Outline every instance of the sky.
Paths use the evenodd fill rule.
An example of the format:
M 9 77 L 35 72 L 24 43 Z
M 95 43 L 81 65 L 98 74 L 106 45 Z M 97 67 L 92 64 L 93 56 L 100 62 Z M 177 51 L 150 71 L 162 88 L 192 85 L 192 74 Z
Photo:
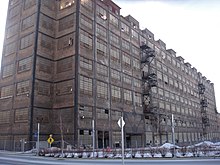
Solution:
M 220 112 L 220 78 L 219 74 L 220 68 L 219 59 L 218 55 L 220 55 L 220 41 L 219 43 L 220 35 L 220 0 L 112 0 L 121 7 L 121 15 L 126 16 L 129 14 L 139 21 L 141 30 L 142 29 L 146 28 L 154 33 L 155 39 L 156 40 L 160 39 L 166 43 L 166 48 L 175 50 L 177 56 L 181 56 L 195 68 L 214 84 L 217 108 L 218 112 Z
M 139 21 L 141 29 L 148 28 L 155 36 L 155 40 L 160 39 L 166 43 L 167 49 L 172 49 L 177 52 L 177 56 L 181 56 L 194 67 L 212 82 L 214 83 L 217 107 L 218 112 L 220 112 L 220 77 L 217 73 L 220 71 L 219 58 L 219 44 L 218 39 L 220 39 L 220 0 L 112 0 L 121 7 L 121 15 L 126 16 L 130 14 Z M 8 0 L 2 0 L 0 7 L 1 14 L 0 21 L 0 52 L 2 52 L 3 42 L 4 38 L 5 24 L 7 14 Z

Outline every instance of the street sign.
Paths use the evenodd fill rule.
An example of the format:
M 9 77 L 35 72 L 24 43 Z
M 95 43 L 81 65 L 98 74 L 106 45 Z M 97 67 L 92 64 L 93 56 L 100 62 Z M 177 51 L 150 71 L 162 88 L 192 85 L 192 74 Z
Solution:
M 122 117 L 117 121 L 119 122 L 117 122 L 120 128 L 123 127 L 124 127 L 125 123 L 125 122 Z
M 122 165 L 124 165 L 124 128 L 123 130 L 125 123 L 123 119 L 123 117 L 120 117 L 120 118 L 117 123 L 118 123 L 118 124 L 121 129 L 121 139 L 122 153 Z
M 47 141 L 50 145 L 54 142 L 54 138 L 53 140 L 52 136 L 51 134 L 47 140 Z

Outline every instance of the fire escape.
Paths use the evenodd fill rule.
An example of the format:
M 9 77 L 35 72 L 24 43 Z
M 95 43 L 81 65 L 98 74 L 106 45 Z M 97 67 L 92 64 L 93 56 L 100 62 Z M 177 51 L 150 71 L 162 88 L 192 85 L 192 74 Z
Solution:
M 200 98 L 201 111 L 202 117 L 202 123 L 203 133 L 203 137 L 205 137 L 207 133 L 208 127 L 210 126 L 209 121 L 208 115 L 207 114 L 207 110 L 208 102 L 205 96 L 205 85 L 201 83 L 198 86 L 199 90 Z
M 151 66 L 151 63 L 152 61 L 155 57 L 155 51 L 151 48 L 145 44 L 141 46 L 140 45 L 141 53 L 142 75 L 143 93 L 143 111 L 146 117 L 150 119 L 153 133 L 157 132 L 159 128 L 158 124 L 159 120 L 158 115 L 157 109 L 158 111 L 158 105 L 153 103 L 152 96 L 152 90 L 150 90 L 154 87 L 157 87 L 157 76 L 155 72 L 153 70 Z M 144 69 L 147 68 L 147 71 Z M 154 142 L 152 143 L 155 143 L 155 139 Z

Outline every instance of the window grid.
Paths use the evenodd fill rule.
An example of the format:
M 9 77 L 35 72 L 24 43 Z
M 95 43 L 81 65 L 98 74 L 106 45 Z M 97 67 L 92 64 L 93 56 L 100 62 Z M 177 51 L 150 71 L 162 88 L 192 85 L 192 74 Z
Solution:
M 7 123 L 11 122 L 10 121 L 10 111 L 1 111 L 0 114 L 0 124 Z
M 102 37 L 106 38 L 107 34 L 106 29 L 100 25 L 98 23 L 97 26 L 97 34 L 101 36 Z M 99 37 L 99 36 L 98 35 L 98 37 Z
M 125 103 L 131 104 L 132 102 L 132 91 L 124 89 L 124 97 Z
M 108 85 L 107 84 L 103 82 L 97 81 L 97 97 L 99 98 L 108 99 Z
M 73 25 L 74 21 L 73 22 L 74 18 L 74 15 L 72 14 L 68 16 L 61 19 L 59 22 L 58 30 L 59 32 L 70 28 L 74 26 Z
M 17 85 L 16 94 L 19 95 L 29 93 L 29 81 L 25 81 L 17 83 Z
M 118 36 L 115 34 L 111 32 L 110 33 L 110 39 L 111 43 L 113 43 L 117 45 L 119 44 L 119 36 Z
M 142 105 L 142 98 L 140 93 L 135 93 L 134 99 L 135 101 L 135 105 L 141 107 Z
M 108 76 L 108 70 L 107 66 L 97 63 L 97 67 L 96 65 L 97 69 L 97 73 L 105 76 Z
M 118 28 L 119 22 L 118 24 L 118 20 L 115 16 L 114 17 L 111 13 L 109 17 L 110 21 L 109 19 L 110 24 L 111 24 Z
M 93 64 L 92 60 L 87 59 L 83 57 L 80 57 L 80 67 L 84 69 L 90 70 L 90 72 L 93 68 Z
M 128 75 L 124 74 L 123 78 L 123 82 L 129 84 L 133 83 L 132 82 L 132 78 Z
M 9 38 L 17 34 L 18 33 L 19 23 L 16 23 L 16 24 L 12 26 L 7 29 L 6 38 Z
M 16 45 L 17 47 L 16 42 L 11 42 L 13 43 L 9 43 L 9 44 L 5 46 L 5 56 L 7 56 L 11 54 L 16 52 Z
M 81 15 L 80 21 L 81 19 L 81 24 L 85 26 L 86 28 L 93 29 L 92 22 L 92 20 L 91 20 L 85 16 L 83 15 Z M 73 21 L 72 20 L 72 22 L 73 22 Z
M 96 44 L 97 49 L 97 53 L 102 54 L 103 54 L 103 55 L 107 53 L 107 42 L 106 44 L 103 40 L 97 39 L 97 46 Z
M 28 35 L 22 38 L 21 37 L 20 49 L 24 49 L 31 46 L 33 44 L 33 40 L 34 36 L 33 33 L 32 33 Z
M 25 109 L 16 109 L 15 112 L 15 122 L 23 122 L 28 121 L 28 108 L 23 108 Z
M 62 10 L 72 6 L 73 4 L 74 6 L 74 0 L 60 0 L 60 8 L 59 6 L 60 10 Z
M 1 90 L 1 98 L 3 98 L 12 97 L 13 95 L 13 85 L 9 85 L 9 86 L 2 87 Z
M 129 55 L 127 55 L 124 53 L 123 52 L 122 59 L 124 64 L 128 66 L 131 66 L 131 59 L 127 56 Z
M 2 77 L 5 78 L 13 75 L 14 69 L 14 64 L 12 64 L 5 66 L 3 69 L 3 73 Z
M 92 95 L 92 91 L 93 87 L 92 79 L 87 77 L 81 76 L 80 77 L 80 91 L 83 93 L 88 95 Z
M 22 30 L 24 30 L 33 26 L 34 24 L 34 22 L 35 14 L 32 15 L 28 17 L 23 19 L 22 24 Z
M 88 33 L 84 31 L 81 31 L 80 38 L 80 40 L 84 47 L 91 48 L 92 48 L 92 44 L 93 46 L 92 41 L 92 36 Z
M 121 88 L 116 86 L 113 86 L 112 84 L 111 89 L 111 94 L 112 92 L 111 96 L 112 94 L 112 100 L 120 102 L 121 100 Z
M 117 63 L 120 63 L 120 53 L 119 49 L 115 48 L 116 47 L 111 47 L 110 52 L 111 60 Z
M 120 80 L 121 76 L 120 77 L 120 72 L 116 70 L 111 69 L 111 78 L 113 79 Z

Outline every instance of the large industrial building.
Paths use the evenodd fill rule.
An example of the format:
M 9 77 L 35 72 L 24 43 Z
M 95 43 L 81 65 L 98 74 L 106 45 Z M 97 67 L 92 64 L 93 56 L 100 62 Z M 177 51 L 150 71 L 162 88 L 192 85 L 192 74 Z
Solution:
M 40 123 L 40 141 L 46 141 L 51 133 L 55 141 L 59 141 L 62 133 L 66 142 L 76 147 L 83 146 L 91 146 L 94 136 L 96 148 L 110 147 L 115 148 L 121 146 L 121 130 L 117 123 L 120 117 L 123 116 L 125 123 L 124 131 L 125 147 L 143 147 L 147 145 L 157 145 L 172 141 L 172 123 L 175 126 L 175 141 L 177 145 L 191 144 L 203 140 L 220 140 L 219 116 L 217 112 L 214 89 L 214 84 L 199 72 L 181 57 L 176 55 L 175 51 L 171 49 L 166 49 L 166 44 L 161 40 L 154 40 L 154 34 L 147 29 L 140 29 L 138 21 L 130 15 L 125 17 L 120 15 L 120 7 L 111 0 L 10 0 L 8 11 L 2 60 L 0 87 L 0 149 L 19 150 L 21 146 L 20 141 L 24 140 L 29 143 L 36 141 L 37 123 Z M 92 126 L 93 119 L 95 132 L 93 137 Z M 173 123 L 171 117 L 173 113 L 174 118 Z

